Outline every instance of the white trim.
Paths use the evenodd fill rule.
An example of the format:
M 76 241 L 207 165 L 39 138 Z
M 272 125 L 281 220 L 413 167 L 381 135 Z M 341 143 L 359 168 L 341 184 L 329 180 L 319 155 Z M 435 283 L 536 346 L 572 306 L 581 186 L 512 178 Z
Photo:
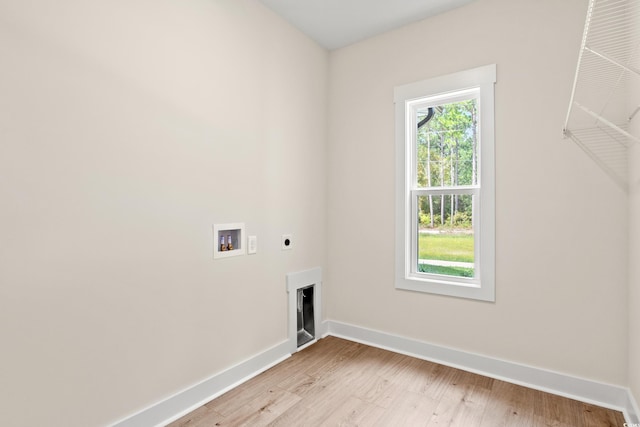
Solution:
M 445 347 L 348 324 L 335 321 L 326 321 L 328 335 L 334 336 L 456 368 L 512 383 L 608 408 L 621 411 L 629 422 L 637 422 L 638 412 L 632 396 L 628 388 L 576 377 L 548 370 Z
M 203 381 L 177 393 L 113 424 L 112 427 L 155 427 L 164 426 L 176 420 L 226 392 L 254 377 L 290 357 L 288 340 L 283 342 Z
M 495 135 L 494 86 L 497 74 L 495 64 L 476 68 L 395 87 L 394 91 L 395 113 L 396 178 L 395 288 L 403 290 L 423 292 L 493 302 L 495 297 Z M 414 240 L 417 235 L 417 211 L 413 205 L 417 194 L 414 182 L 415 145 L 411 136 L 415 133 L 415 114 L 407 114 L 407 109 L 411 109 L 425 99 L 467 95 L 471 91 L 477 92 L 479 119 L 479 138 L 478 185 L 474 187 L 474 196 L 475 270 L 476 277 L 472 279 L 421 273 L 416 273 L 417 248 Z
M 322 273 L 321 268 L 317 267 L 312 269 L 286 274 L 286 280 L 287 292 L 291 292 L 303 287 L 305 287 L 309 285 L 318 283 L 322 281 Z
M 403 102 L 407 100 L 420 98 L 426 96 L 423 94 L 434 95 L 449 92 L 455 92 L 477 87 L 479 82 L 484 83 L 492 83 L 496 82 L 496 64 L 491 64 L 471 69 L 436 77 L 421 81 L 398 86 L 394 88 L 394 100 L 397 102 Z M 416 96 L 416 92 L 420 94 Z
M 630 389 L 628 391 L 627 401 L 625 407 L 624 413 L 625 419 L 629 423 L 640 424 L 640 410 L 638 404 L 633 395 Z
M 604 407 L 622 411 L 627 423 L 639 423 L 638 417 L 640 413 L 637 403 L 628 388 L 592 381 L 542 369 L 449 348 L 335 321 L 325 321 L 315 327 L 319 337 L 334 336 L 453 367 L 497 379 Z M 206 403 L 283 361 L 289 357 L 290 342 L 287 340 L 231 368 L 209 378 L 111 425 L 115 427 L 140 427 L 163 426 L 176 420 Z

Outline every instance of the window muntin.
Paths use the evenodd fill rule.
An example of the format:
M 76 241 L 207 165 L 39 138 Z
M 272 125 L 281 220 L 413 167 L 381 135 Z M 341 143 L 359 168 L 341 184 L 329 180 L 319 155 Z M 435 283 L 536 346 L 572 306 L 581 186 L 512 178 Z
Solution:
M 496 74 L 495 64 L 395 88 L 397 169 L 396 194 L 396 288 L 491 301 L 495 300 L 495 227 L 493 99 L 493 86 Z M 431 114 L 430 120 L 418 127 Z

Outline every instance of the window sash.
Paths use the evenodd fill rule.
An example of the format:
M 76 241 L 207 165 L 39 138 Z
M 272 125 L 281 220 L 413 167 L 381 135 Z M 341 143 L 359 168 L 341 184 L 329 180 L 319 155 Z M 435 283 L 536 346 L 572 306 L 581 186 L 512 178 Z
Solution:
M 409 215 L 407 215 L 410 222 L 409 230 L 410 234 L 408 242 L 410 242 L 410 262 L 408 272 L 408 277 L 419 280 L 424 280 L 446 284 L 454 284 L 480 288 L 481 268 L 481 255 L 480 247 L 481 243 L 480 208 L 480 190 L 479 186 L 434 188 L 414 190 L 410 191 L 409 200 Z M 419 221 L 418 214 L 419 208 L 418 197 L 428 195 L 436 196 L 449 195 L 469 195 L 473 196 L 472 220 L 474 237 L 474 278 L 461 277 L 450 275 L 441 275 L 430 273 L 426 273 L 418 271 L 419 249 L 418 245 L 419 233 Z
M 477 103 L 476 155 L 476 162 L 477 166 L 476 179 L 477 183 L 471 185 L 480 185 L 482 173 L 481 169 L 482 165 L 481 157 L 482 149 L 481 141 L 482 139 L 482 121 L 481 86 L 477 86 L 466 90 L 418 99 L 406 102 L 406 133 L 409 137 L 407 141 L 410 145 L 411 178 L 412 186 L 416 187 L 418 182 L 418 142 L 417 113 L 418 109 L 431 106 L 436 106 L 445 101 L 447 104 L 474 99 Z M 449 188 L 446 185 L 438 188 Z

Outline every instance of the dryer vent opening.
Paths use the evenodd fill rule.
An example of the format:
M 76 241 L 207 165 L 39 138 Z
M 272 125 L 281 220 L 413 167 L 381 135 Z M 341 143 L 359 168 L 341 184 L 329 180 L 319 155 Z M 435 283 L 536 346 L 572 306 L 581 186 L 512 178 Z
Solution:
M 322 336 L 324 328 L 320 316 L 322 312 L 322 276 L 320 267 L 287 274 L 286 282 L 288 305 L 287 309 L 288 313 L 288 346 L 291 353 L 301 350 L 314 343 Z
M 314 285 L 313 285 L 297 290 L 297 347 L 300 347 L 315 339 L 314 302 Z

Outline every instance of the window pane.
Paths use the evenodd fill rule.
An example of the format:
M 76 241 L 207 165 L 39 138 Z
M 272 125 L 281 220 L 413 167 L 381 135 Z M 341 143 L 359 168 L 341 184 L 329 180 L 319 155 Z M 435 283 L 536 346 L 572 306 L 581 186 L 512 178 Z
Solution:
M 475 257 L 474 246 L 473 213 L 473 195 L 432 195 L 432 196 L 418 196 L 418 226 L 417 251 L 418 255 L 416 271 L 418 272 L 469 278 L 475 277 L 474 264 Z
M 416 110 L 417 134 L 417 183 L 419 187 L 433 187 L 467 185 L 477 185 L 477 178 L 478 126 L 477 99 L 467 100 L 428 107 L 421 107 Z

